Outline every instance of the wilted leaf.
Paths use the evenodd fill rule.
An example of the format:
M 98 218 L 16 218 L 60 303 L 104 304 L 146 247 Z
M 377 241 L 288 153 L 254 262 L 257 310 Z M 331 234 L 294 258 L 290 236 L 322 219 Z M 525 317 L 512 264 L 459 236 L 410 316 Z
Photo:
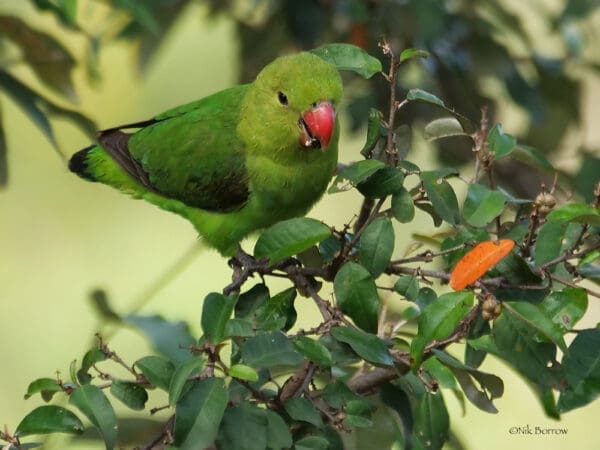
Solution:
M 461 258 L 452 270 L 450 281 L 451 287 L 455 290 L 460 290 L 475 282 L 485 274 L 489 269 L 495 265 L 503 258 L 508 255 L 514 246 L 514 242 L 510 239 L 502 239 L 497 242 L 489 241 L 482 242 L 478 244 Z

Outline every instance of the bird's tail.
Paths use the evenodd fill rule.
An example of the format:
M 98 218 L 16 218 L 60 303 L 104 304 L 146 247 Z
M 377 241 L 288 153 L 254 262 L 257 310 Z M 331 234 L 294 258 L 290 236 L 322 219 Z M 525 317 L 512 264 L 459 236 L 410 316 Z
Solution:
M 87 159 L 90 153 L 97 145 L 91 145 L 73 154 L 69 161 L 68 166 L 69 170 L 74 173 L 83 178 L 90 181 L 97 181 L 89 169 Z

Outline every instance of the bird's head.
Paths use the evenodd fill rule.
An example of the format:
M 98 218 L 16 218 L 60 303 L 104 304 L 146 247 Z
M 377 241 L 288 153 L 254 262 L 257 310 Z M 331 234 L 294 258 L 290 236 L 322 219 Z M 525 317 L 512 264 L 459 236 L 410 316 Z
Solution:
M 294 55 L 280 57 L 265 67 L 252 84 L 244 101 L 238 130 L 244 139 L 255 147 L 276 153 L 283 157 L 286 153 L 313 152 L 317 149 L 324 152 L 337 144 L 337 128 L 336 110 L 342 94 L 342 85 L 340 76 L 336 68 L 319 57 L 309 53 L 299 53 Z

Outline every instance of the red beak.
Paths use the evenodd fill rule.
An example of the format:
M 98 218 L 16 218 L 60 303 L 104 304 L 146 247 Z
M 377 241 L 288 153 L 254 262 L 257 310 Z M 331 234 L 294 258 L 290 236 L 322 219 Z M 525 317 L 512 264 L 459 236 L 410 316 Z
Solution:
M 299 122 L 301 130 L 300 143 L 306 147 L 316 147 L 325 150 L 328 145 L 332 135 L 335 123 L 335 111 L 333 105 L 328 101 L 323 101 L 313 106 L 310 110 L 305 112 Z

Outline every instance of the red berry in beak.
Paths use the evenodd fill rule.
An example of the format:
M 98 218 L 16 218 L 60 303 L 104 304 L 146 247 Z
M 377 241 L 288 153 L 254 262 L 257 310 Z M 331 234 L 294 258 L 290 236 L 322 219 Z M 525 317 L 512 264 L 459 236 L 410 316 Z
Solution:
M 313 106 L 310 110 L 305 112 L 299 122 L 301 130 L 300 143 L 306 147 L 319 147 L 324 151 L 327 147 L 332 135 L 335 123 L 335 111 L 332 104 L 328 101 L 323 101 Z

